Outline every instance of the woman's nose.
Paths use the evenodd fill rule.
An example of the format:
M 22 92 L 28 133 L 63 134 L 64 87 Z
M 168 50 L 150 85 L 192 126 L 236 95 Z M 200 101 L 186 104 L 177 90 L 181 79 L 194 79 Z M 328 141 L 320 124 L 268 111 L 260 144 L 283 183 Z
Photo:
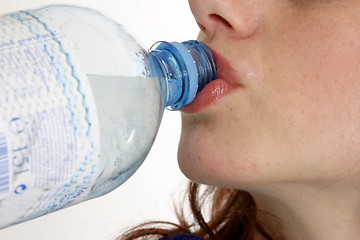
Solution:
M 195 18 L 200 28 L 205 34 L 213 36 L 217 33 L 224 34 L 228 36 L 232 36 L 238 38 L 246 38 L 252 35 L 258 27 L 262 17 L 261 4 L 262 0 L 189 0 L 190 7 Z

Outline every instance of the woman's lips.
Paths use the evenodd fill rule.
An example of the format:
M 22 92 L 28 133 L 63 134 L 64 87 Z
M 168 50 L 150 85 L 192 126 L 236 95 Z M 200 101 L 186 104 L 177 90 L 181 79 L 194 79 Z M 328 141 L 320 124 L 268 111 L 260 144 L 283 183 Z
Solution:
M 229 61 L 215 51 L 213 51 L 215 58 L 217 67 L 217 71 L 218 79 L 214 80 L 209 83 L 198 93 L 193 101 L 189 104 L 183 107 L 181 111 L 185 113 L 194 113 L 199 112 L 204 109 L 208 106 L 218 101 L 232 92 L 236 88 L 242 87 L 236 72 L 231 65 Z
M 198 112 L 221 99 L 230 93 L 232 86 L 226 81 L 223 79 L 219 78 L 215 80 L 214 80 L 209 83 L 198 93 L 193 101 L 189 104 L 185 106 L 181 109 L 182 112 L 189 113 L 193 113 Z

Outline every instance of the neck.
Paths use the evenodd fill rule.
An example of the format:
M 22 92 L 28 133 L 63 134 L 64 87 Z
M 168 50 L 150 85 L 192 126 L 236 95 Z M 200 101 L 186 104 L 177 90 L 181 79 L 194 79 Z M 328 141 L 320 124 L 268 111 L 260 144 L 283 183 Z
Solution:
M 351 240 L 360 239 L 360 191 L 353 178 L 332 183 L 318 183 L 300 184 L 292 183 L 272 185 L 259 191 L 251 192 L 257 203 L 259 209 L 269 213 L 283 220 L 287 234 L 291 240 L 321 240 L 344 239 Z

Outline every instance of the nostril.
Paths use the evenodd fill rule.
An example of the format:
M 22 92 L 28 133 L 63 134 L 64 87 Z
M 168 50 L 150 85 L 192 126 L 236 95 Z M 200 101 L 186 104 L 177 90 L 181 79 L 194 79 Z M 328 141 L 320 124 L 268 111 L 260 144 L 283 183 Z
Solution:
M 233 27 L 227 20 L 220 16 L 216 14 L 211 14 L 210 13 L 209 18 L 212 20 L 222 24 L 226 26 L 227 27 L 232 29 Z

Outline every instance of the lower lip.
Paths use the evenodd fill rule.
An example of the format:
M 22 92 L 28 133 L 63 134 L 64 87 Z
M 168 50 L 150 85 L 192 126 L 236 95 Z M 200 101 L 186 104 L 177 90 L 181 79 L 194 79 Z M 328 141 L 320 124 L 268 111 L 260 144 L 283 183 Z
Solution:
M 198 93 L 193 101 L 189 104 L 185 106 L 181 109 L 182 112 L 187 113 L 194 113 L 199 112 L 209 106 L 218 101 L 227 95 L 230 94 L 234 87 L 235 86 L 228 83 L 228 82 L 220 78 L 215 80 L 214 80 L 209 83 Z

